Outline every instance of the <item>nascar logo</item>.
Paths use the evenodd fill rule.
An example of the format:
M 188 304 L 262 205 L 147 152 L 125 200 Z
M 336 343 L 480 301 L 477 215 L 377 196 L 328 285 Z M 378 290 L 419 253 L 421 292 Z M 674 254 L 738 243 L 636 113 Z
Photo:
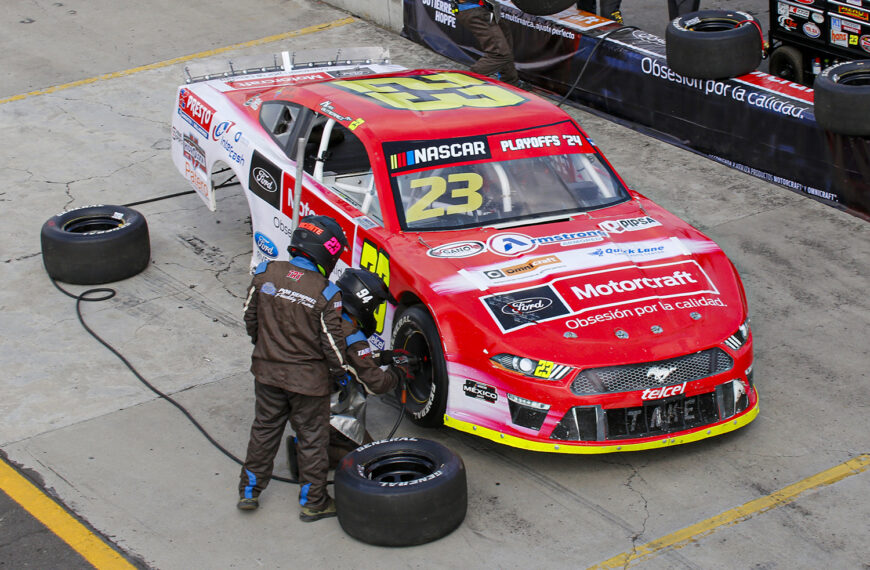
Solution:
M 487 155 L 487 149 L 484 141 L 466 141 L 468 142 L 436 145 L 390 155 L 390 166 L 392 170 L 435 161 L 472 156 Z

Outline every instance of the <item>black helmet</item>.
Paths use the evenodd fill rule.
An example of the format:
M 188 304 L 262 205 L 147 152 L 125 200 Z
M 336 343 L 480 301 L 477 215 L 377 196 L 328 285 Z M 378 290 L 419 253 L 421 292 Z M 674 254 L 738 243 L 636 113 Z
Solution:
M 343 250 L 348 247 L 348 242 L 338 222 L 331 217 L 320 215 L 316 216 L 308 216 L 302 219 L 298 226 L 293 232 L 288 250 L 291 256 L 303 256 L 308 258 L 318 266 L 325 276 L 329 276 L 333 269 Z
M 390 301 L 393 305 L 397 303 L 390 293 L 382 278 L 375 274 L 363 269 L 348 268 L 344 271 L 336 283 L 342 293 L 342 301 L 344 310 L 357 319 L 364 334 L 370 337 L 375 331 L 376 325 L 374 313 L 384 301 Z

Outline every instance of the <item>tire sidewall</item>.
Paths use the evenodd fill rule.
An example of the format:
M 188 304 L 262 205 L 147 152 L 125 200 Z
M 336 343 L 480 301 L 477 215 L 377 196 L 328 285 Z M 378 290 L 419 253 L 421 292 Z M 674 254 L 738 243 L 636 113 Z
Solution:
M 405 349 L 405 342 L 413 333 L 420 333 L 424 335 L 429 349 L 433 378 L 427 400 L 418 404 L 410 392 L 408 396 L 409 400 L 406 410 L 413 422 L 424 427 L 435 427 L 443 424 L 443 417 L 446 410 L 448 383 L 447 369 L 443 348 L 435 322 L 426 310 L 422 306 L 416 305 L 403 310 L 394 322 L 392 336 L 393 348 Z
M 426 543 L 444 536 L 460 525 L 467 513 L 467 479 L 464 463 L 460 457 L 441 444 L 433 441 L 411 437 L 383 440 L 361 446 L 344 457 L 335 472 L 335 496 L 339 522 L 348 534 L 366 543 L 384 546 L 408 546 Z M 411 481 L 397 482 L 376 481 L 367 477 L 367 467 L 381 458 L 403 454 L 425 457 L 434 467 L 431 474 Z
M 852 73 L 860 73 L 870 75 L 870 60 L 857 60 L 834 65 L 823 70 L 816 78 L 814 84 L 814 112 L 817 123 L 823 129 L 838 134 L 865 137 L 870 136 L 870 85 L 852 85 L 841 83 L 842 79 Z
M 702 79 L 723 79 L 740 76 L 754 71 L 761 61 L 762 49 L 762 41 L 756 19 L 746 12 L 727 10 L 704 10 L 683 15 L 676 18 L 668 25 L 665 36 L 667 65 L 670 69 L 681 76 Z M 728 29 L 712 31 L 701 31 L 692 29 L 705 20 L 727 20 L 734 21 L 735 27 Z M 735 24 L 746 21 L 739 26 Z

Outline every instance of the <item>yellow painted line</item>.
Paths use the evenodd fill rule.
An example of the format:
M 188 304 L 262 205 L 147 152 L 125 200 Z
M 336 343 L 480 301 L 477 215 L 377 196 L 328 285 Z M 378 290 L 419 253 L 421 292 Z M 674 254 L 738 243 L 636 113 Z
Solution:
M 21 100 L 29 97 L 47 94 L 100 81 L 113 79 L 127 76 L 144 71 L 162 68 L 191 60 L 209 57 L 234 50 L 246 48 L 311 34 L 347 25 L 356 21 L 353 16 L 329 22 L 245 42 L 146 65 L 122 71 L 114 72 L 22 94 L 0 99 L 0 104 Z
M 787 504 L 795 500 L 802 494 L 810 490 L 829 485 L 867 470 L 870 465 L 870 455 L 863 454 L 837 466 L 788 486 L 779 491 L 752 501 L 686 528 L 640 546 L 630 552 L 621 554 L 590 568 L 595 569 L 626 568 L 644 560 L 651 558 L 668 550 L 682 548 L 714 532 L 720 528 L 735 525 L 756 515 Z
M 42 491 L 5 462 L 0 459 L 0 488 L 39 521 L 99 570 L 106 569 L 136 569 L 128 562 L 116 551 L 71 515 Z

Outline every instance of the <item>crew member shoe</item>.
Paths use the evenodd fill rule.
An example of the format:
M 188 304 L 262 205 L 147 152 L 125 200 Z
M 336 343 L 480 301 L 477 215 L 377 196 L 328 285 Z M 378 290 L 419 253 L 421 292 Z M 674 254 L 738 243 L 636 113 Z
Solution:
M 236 507 L 241 510 L 256 510 L 259 506 L 258 497 L 240 497 Z
M 324 518 L 333 517 L 337 515 L 335 504 L 333 499 L 329 498 L 327 505 L 321 510 L 315 510 L 309 507 L 303 506 L 300 515 L 300 519 L 304 522 L 313 522 Z

